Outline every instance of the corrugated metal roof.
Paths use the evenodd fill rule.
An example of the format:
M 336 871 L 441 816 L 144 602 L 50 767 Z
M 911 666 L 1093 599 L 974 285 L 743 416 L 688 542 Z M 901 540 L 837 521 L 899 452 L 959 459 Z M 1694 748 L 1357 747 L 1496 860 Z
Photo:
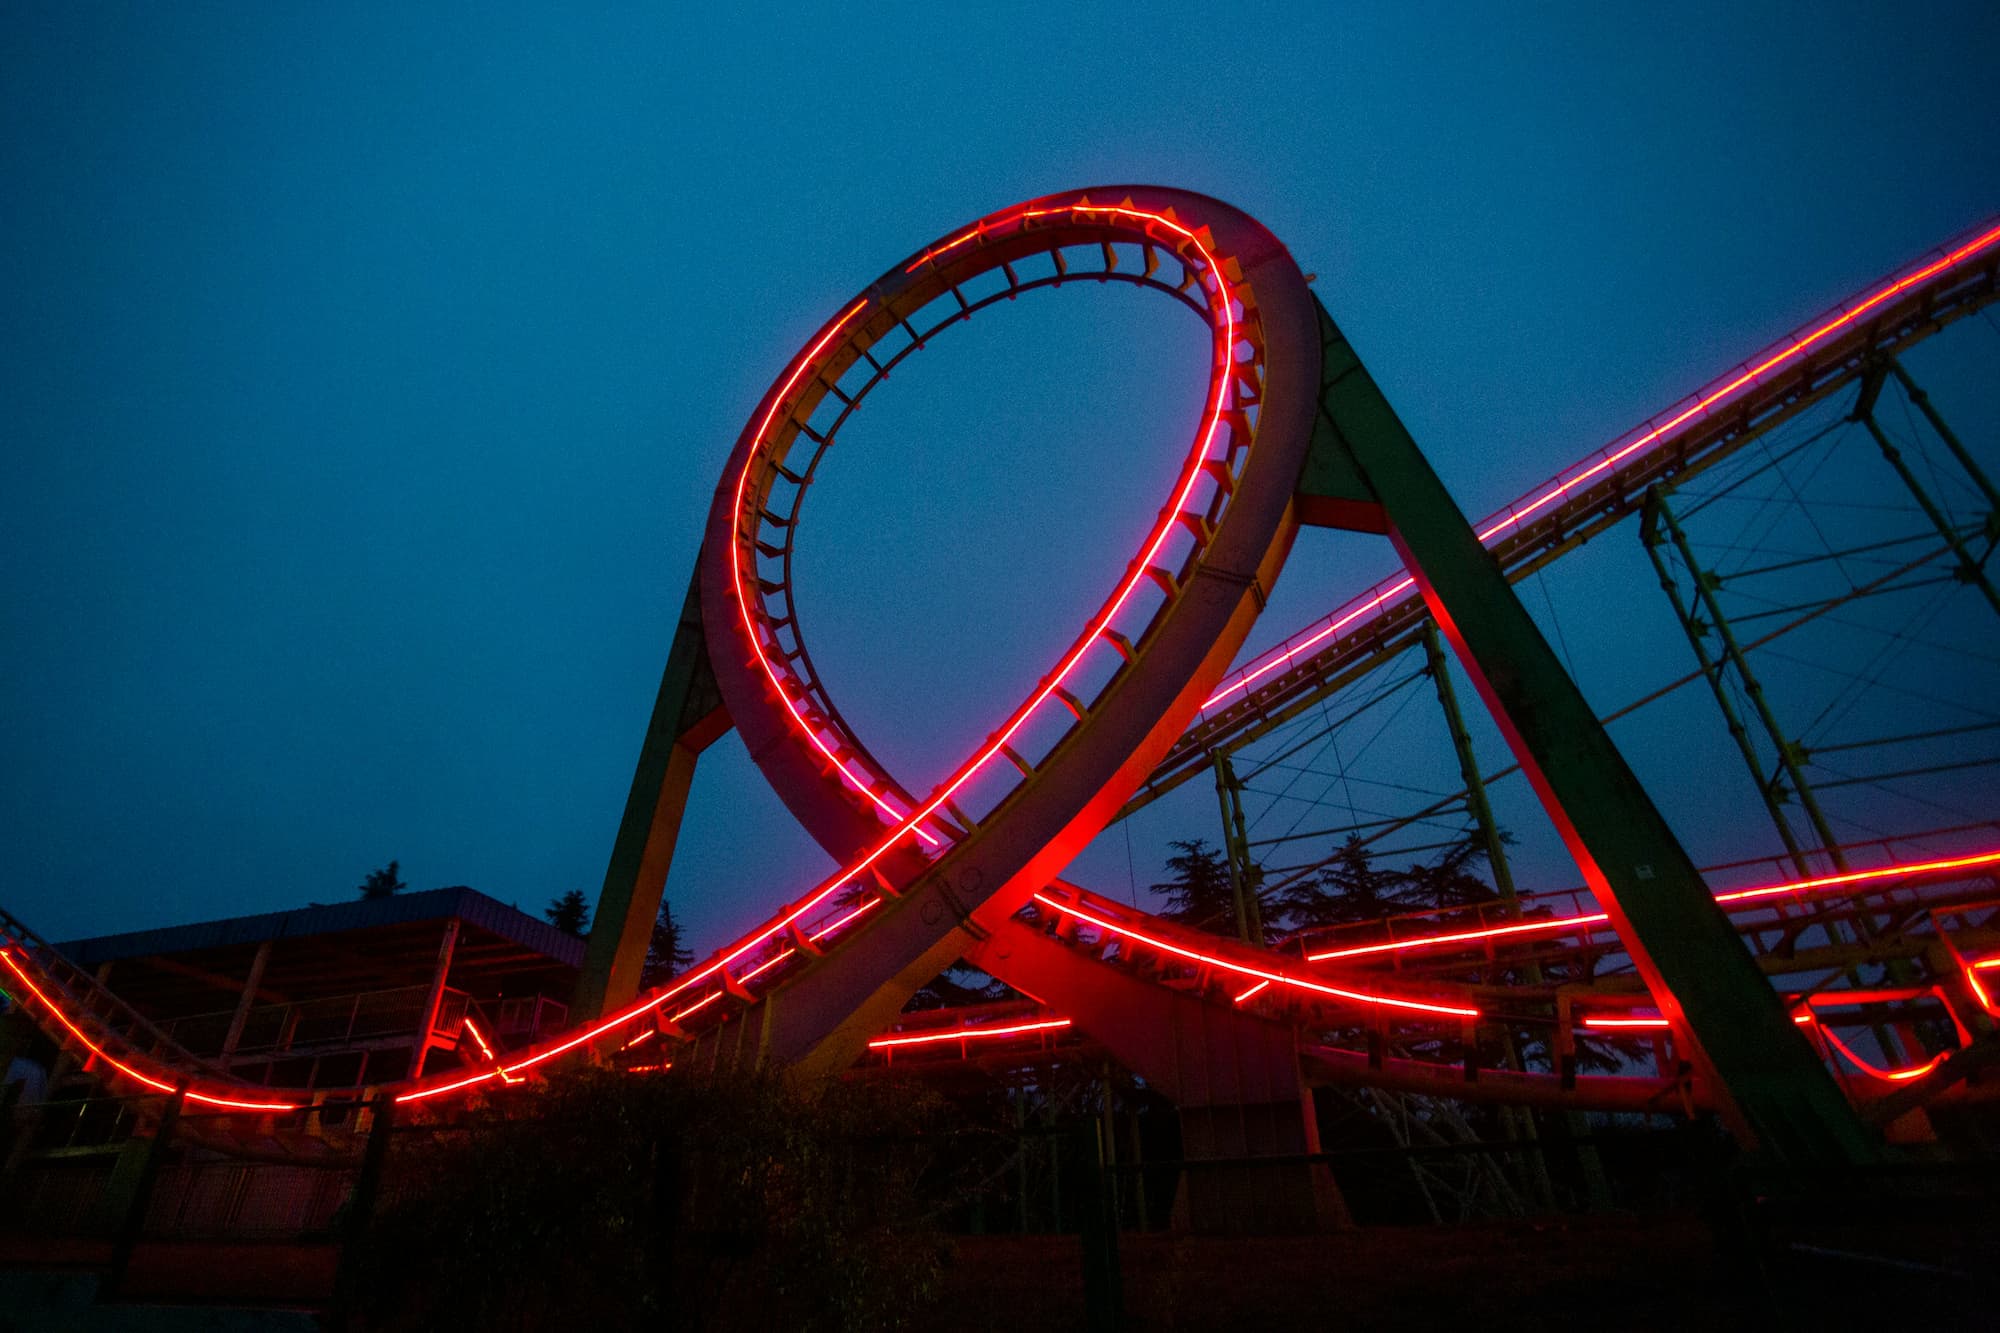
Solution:
M 471 888 L 454 887 L 318 906 L 59 943 L 56 947 L 79 966 L 93 967 L 106 961 L 172 954 L 280 939 L 327 935 L 427 920 L 459 919 L 567 966 L 581 967 L 586 942 Z

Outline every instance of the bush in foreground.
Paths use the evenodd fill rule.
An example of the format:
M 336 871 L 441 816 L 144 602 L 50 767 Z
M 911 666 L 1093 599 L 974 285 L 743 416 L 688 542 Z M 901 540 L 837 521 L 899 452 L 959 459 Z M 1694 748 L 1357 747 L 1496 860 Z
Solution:
M 877 1330 L 901 1327 L 936 1295 L 945 1243 L 929 1222 L 918 1193 L 940 1104 L 920 1090 L 877 1083 L 798 1086 L 767 1074 L 700 1079 L 675 1074 L 632 1075 L 586 1067 L 500 1093 L 452 1127 L 399 1127 L 379 1205 L 354 1250 L 352 1298 L 360 1326 L 373 1330 L 570 1328 L 595 1333 L 624 1329 Z

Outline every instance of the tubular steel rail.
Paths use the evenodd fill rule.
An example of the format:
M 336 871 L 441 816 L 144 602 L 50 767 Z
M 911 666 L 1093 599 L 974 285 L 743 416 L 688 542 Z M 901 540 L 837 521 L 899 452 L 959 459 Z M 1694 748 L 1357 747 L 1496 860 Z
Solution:
M 1297 530 L 1294 491 L 1317 420 L 1322 337 L 1315 303 L 1285 249 L 1252 219 L 1216 201 L 1172 190 L 1124 188 L 1031 201 L 938 241 L 885 275 L 828 323 L 764 396 L 731 457 L 709 519 L 695 603 L 729 718 L 780 795 L 842 869 L 680 978 L 561 1036 L 390 1090 L 401 1103 L 434 1103 L 515 1080 L 571 1051 L 670 1038 L 711 1058 L 769 1058 L 832 1069 L 852 1065 L 921 983 L 964 955 L 1005 977 L 1014 957 L 1074 955 L 1099 974 L 1134 973 L 1099 989 L 1120 1004 L 1156 991 L 1285 1036 L 1303 1013 L 1319 1031 L 1381 1032 L 1423 1022 L 1476 1050 L 1478 1024 L 1508 988 L 1393 976 L 1348 960 L 1295 963 L 1159 921 L 1055 880 L 1062 866 L 1136 794 L 1181 780 L 1193 755 L 1265 723 L 1378 647 L 1407 635 L 1425 614 L 1409 580 L 1387 582 L 1244 669 L 1225 677 Z M 1177 482 L 1139 550 L 1054 669 L 953 774 L 921 798 L 898 784 L 847 726 L 811 664 L 790 590 L 793 541 L 807 490 L 836 432 L 891 369 L 941 331 L 999 300 L 1076 281 L 1127 282 L 1165 292 L 1198 314 L 1211 330 L 1211 384 Z M 1852 380 L 1866 359 L 1908 345 L 1993 299 L 2000 227 L 1989 227 L 1872 289 L 1478 527 L 1510 577 L 1520 577 L 1627 515 L 1649 484 L 1695 471 Z M 7 917 L 0 964 L 38 1022 L 130 1081 L 218 1109 L 267 1114 L 304 1109 L 205 1067 Z M 1358 1056 L 1381 1081 L 1417 1077 L 1374 1047 Z M 1308 1062 L 1350 1073 L 1355 1052 L 1312 1046 Z M 1983 956 L 1965 961 L 1970 988 L 1980 996 Z M 1565 1096 L 1592 1077 L 1554 1075 Z
M 2000 293 L 2000 255 L 1991 223 L 1947 244 L 1871 290 L 1833 308 L 1664 412 L 1646 421 L 1476 525 L 1510 581 L 1519 581 L 1640 510 L 1649 487 L 1692 477 L 1865 376 L 1872 364 L 1900 354 L 1947 326 L 1990 305 Z M 1236 670 L 1204 701 L 1201 713 L 1120 815 L 1141 808 L 1206 768 L 1214 751 L 1235 748 L 1288 720 L 1313 701 L 1411 643 L 1429 614 L 1410 577 L 1399 575 L 1377 584 Z

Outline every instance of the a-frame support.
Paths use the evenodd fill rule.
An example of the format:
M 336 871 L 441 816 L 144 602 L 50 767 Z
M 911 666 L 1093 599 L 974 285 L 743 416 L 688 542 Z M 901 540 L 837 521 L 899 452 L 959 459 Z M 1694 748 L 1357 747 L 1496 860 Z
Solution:
M 690 582 L 592 922 L 583 968 L 574 998 L 572 1018 L 588 1022 L 636 996 L 699 753 L 729 729 L 730 722 L 714 680 L 702 626 L 698 576 Z
M 1321 307 L 1323 364 L 1320 415 L 1300 486 L 1299 514 L 1304 521 L 1389 535 L 1420 589 L 1431 615 L 1453 646 L 1574 858 L 1697 1068 L 1713 1083 L 1717 1101 L 1740 1141 L 1781 1164 L 1796 1167 L 1859 1164 L 1878 1157 L 1876 1144 L 1759 970 L 1688 856 L 1465 518 L 1346 340 Z

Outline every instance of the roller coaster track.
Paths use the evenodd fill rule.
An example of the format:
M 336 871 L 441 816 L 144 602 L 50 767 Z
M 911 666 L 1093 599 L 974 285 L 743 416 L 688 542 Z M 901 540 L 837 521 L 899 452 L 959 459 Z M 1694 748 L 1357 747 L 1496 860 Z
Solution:
M 1957 320 L 1979 312 L 2000 295 L 1990 226 L 1939 249 L 1901 274 L 1836 307 L 1486 518 L 1476 528 L 1511 582 L 1523 579 L 1639 511 L 1649 488 L 1686 480 L 1860 380 L 1871 364 L 1900 355 Z M 1384 580 L 1229 674 L 1123 813 L 1139 809 L 1204 769 L 1215 751 L 1231 749 L 1266 733 L 1355 675 L 1413 642 L 1429 614 L 1408 575 Z
M 613 1053 L 664 1037 L 703 1061 L 770 1060 L 830 1071 L 851 1067 L 891 1027 L 912 991 L 961 956 L 1001 978 L 1094 1037 L 1172 1094 L 1217 1102 L 1246 1096 L 1244 1050 L 1262 1051 L 1270 1096 L 1294 1075 L 1446 1090 L 1475 1067 L 1326 1045 L 1321 1036 L 1428 1028 L 1465 1041 L 1526 989 L 1403 965 L 1402 946 L 1374 958 L 1277 955 L 1206 936 L 1098 898 L 1055 877 L 1118 812 L 1179 783 L 1209 751 L 1275 725 L 1325 684 L 1407 637 L 1426 614 L 1410 580 L 1390 580 L 1229 675 L 1301 521 L 1295 489 L 1318 423 L 1322 336 L 1315 302 L 1285 249 L 1252 219 L 1216 201 L 1175 191 L 1124 187 L 1033 201 L 941 238 L 886 274 L 828 322 L 767 391 L 732 453 L 708 520 L 696 588 L 706 653 L 728 717 L 777 793 L 841 867 L 752 931 L 674 980 L 555 1040 L 384 1091 L 404 1104 L 435 1105 L 519 1079 L 585 1047 Z M 1087 280 L 1160 290 L 1199 315 L 1211 332 L 1210 382 L 1192 444 L 1144 542 L 1053 668 L 957 770 L 920 797 L 887 773 L 843 719 L 812 665 L 791 593 L 791 555 L 808 488 L 838 431 L 876 386 L 931 338 L 1000 300 Z M 1693 473 L 1852 381 L 1870 359 L 1895 353 L 1993 300 L 2000 228 L 1992 226 L 1923 258 L 1477 526 L 1509 578 L 1520 578 L 1629 514 L 1649 486 Z M 309 1099 L 224 1078 L 192 1058 L 8 916 L 0 980 L 51 1033 L 115 1077 L 217 1109 L 265 1116 L 302 1109 Z M 1701 1093 L 1681 1074 L 1655 1080 L 1492 1072 L 1478 1095 L 1628 1107 Z M 1886 868 L 1865 892 L 1966 878 L 1963 866 Z M 1201 1088 L 1219 1062 L 1189 1059 L 1189 1035 L 1228 1050 L 1238 1084 Z M 1981 951 L 1960 959 L 1963 976 L 1989 1017 Z M 1984 951 L 1990 911 L 1965 936 Z M 1813 890 L 1771 885 L 1794 902 Z

